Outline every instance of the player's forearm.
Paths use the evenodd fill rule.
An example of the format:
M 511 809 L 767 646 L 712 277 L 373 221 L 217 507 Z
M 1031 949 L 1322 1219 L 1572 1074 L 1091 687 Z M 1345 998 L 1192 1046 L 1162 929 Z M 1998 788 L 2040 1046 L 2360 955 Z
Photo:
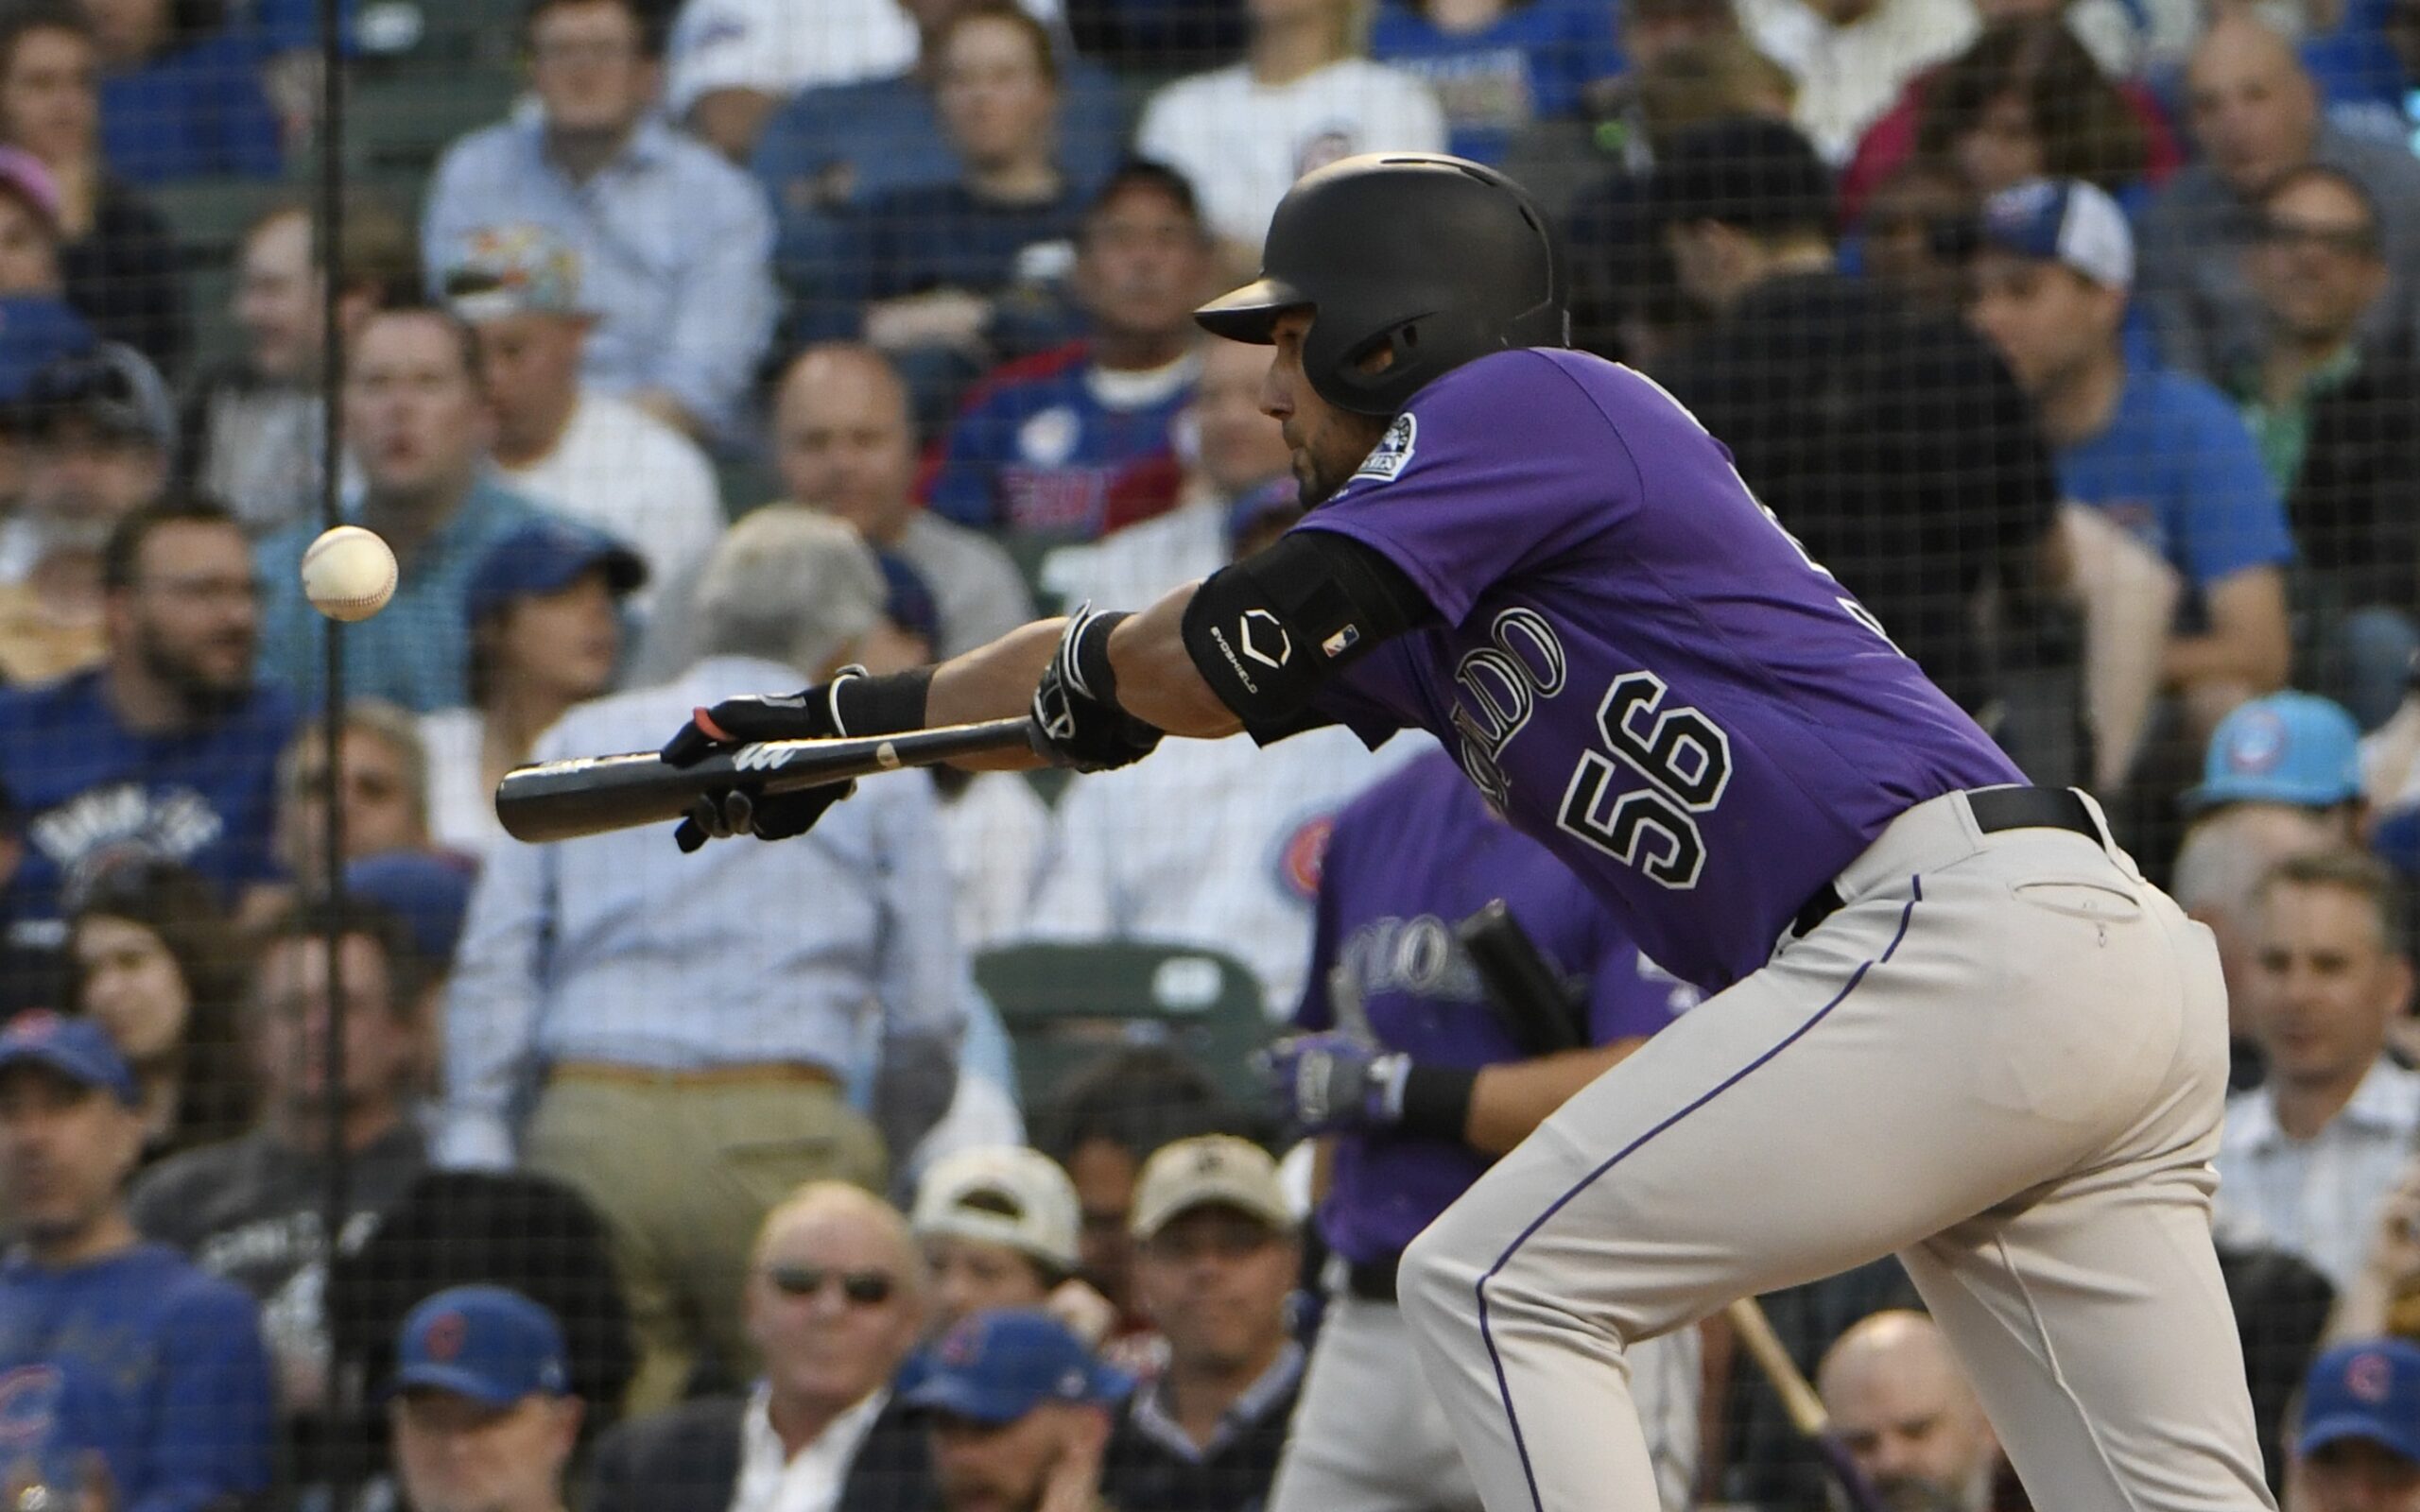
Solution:
M 1183 638 L 1183 618 L 1198 584 L 1179 588 L 1117 627 L 1110 641 L 1111 662 L 1116 676 L 1118 702 L 1129 713 L 1169 734 L 1196 738 L 1221 738 L 1241 730 L 1241 722 L 1219 698 L 1195 665 Z
M 1633 1038 L 1603 1046 L 1488 1066 L 1477 1074 L 1466 1127 L 1465 1142 L 1485 1154 L 1501 1155 L 1510 1151 L 1579 1091 L 1645 1042 Z
M 1027 624 L 989 644 L 954 658 L 936 668 L 927 693 L 925 724 L 935 727 L 1012 717 L 1027 713 L 1036 687 L 1056 648 L 1065 621 L 1056 618 Z M 957 763 L 969 769 L 1017 770 L 1044 765 L 1040 757 L 1027 751 L 1011 750 Z

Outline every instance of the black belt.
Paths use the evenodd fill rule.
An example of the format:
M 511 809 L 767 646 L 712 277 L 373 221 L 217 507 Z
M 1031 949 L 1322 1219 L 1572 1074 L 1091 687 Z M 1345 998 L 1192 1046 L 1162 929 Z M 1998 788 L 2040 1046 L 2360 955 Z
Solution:
M 1381 1261 L 1349 1263 L 1346 1273 L 1346 1290 L 1352 1296 L 1362 1300 L 1390 1303 L 1397 1301 L 1397 1275 L 1400 1257 L 1389 1257 Z
M 2102 835 L 2083 798 L 2072 789 L 2012 786 L 1974 790 L 1964 795 L 1979 830 L 1986 833 L 2029 828 L 2048 828 L 2069 831 L 2100 842 Z M 1844 903 L 1834 885 L 1826 883 L 1795 913 L 1792 936 L 1804 938 Z

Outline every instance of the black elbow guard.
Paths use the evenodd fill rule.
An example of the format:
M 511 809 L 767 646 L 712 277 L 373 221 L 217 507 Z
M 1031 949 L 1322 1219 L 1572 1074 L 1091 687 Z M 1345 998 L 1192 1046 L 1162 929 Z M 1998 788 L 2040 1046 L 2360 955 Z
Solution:
M 1216 572 L 1198 588 L 1186 608 L 1182 635 L 1193 663 L 1223 704 L 1252 728 L 1278 724 L 1302 713 L 1329 677 L 1388 639 L 1434 617 L 1434 610 L 1402 570 L 1373 548 L 1328 530 L 1296 530 L 1264 550 Z

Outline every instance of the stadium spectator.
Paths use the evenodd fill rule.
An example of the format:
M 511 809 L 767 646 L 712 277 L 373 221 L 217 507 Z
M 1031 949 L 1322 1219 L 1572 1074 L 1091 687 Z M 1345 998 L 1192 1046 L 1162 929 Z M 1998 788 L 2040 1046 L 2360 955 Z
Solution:
M 900 364 L 926 421 L 945 413 L 959 389 L 994 361 L 1026 355 L 1065 339 L 1069 323 L 1063 290 L 1084 190 L 1062 169 L 1057 159 L 1058 64 L 1048 31 L 1010 0 L 977 0 L 955 15 L 937 35 L 936 102 L 957 170 L 947 182 L 903 186 L 873 197 L 845 221 L 832 266 L 815 284 L 793 288 L 800 334 L 811 340 L 859 335 Z
M 2403 699 L 2407 668 L 2420 643 L 2420 535 L 2397 502 L 2420 483 L 2420 376 L 2408 337 L 2362 337 L 2361 322 L 2386 292 L 2388 278 L 2377 211 L 2360 181 L 2334 168 L 2308 163 L 2286 174 L 2259 194 L 2259 236 L 2246 254 L 2246 269 L 2262 310 L 2264 339 L 2257 352 L 2224 375 L 2276 487 L 2285 493 L 2304 570 L 2298 584 L 2309 682 L 2342 696 L 2366 730 L 2383 724 Z
M 414 717 L 395 705 L 372 698 L 348 700 L 340 714 L 338 802 L 341 808 L 341 840 L 345 863 L 394 850 L 424 850 L 431 847 L 428 761 Z M 326 875 L 326 737 L 323 724 L 316 720 L 301 730 L 281 753 L 277 764 L 275 846 L 278 858 L 289 875 L 316 887 Z
M 369 315 L 348 346 L 342 401 L 346 430 L 363 483 L 354 521 L 381 536 L 399 560 L 399 580 L 391 601 L 377 615 L 348 629 L 345 657 L 348 696 L 383 698 L 419 713 L 465 702 L 470 636 L 464 600 L 468 581 L 495 541 L 541 516 L 537 507 L 499 485 L 486 465 L 493 418 L 475 334 L 451 314 L 429 306 L 397 306 Z M 325 622 L 302 593 L 299 564 L 320 525 L 306 519 L 263 541 L 255 552 L 263 599 L 262 670 L 310 704 L 322 696 Z
M 2162 557 L 2182 583 L 2181 606 L 2162 644 L 2136 648 L 2145 664 L 2120 678 L 2175 695 L 2171 714 L 2193 750 L 2229 707 L 2282 684 L 2290 658 L 2282 568 L 2292 555 L 2280 505 L 2240 421 L 2213 388 L 2186 373 L 2135 364 L 2125 353 L 2118 335 L 2136 264 L 2123 215 L 2102 192 L 2080 181 L 2036 180 L 1996 195 L 1986 207 L 1971 316 L 2032 398 L 2067 500 L 2089 507 Z M 2100 739 L 2117 746 L 2104 721 Z
M 1861 133 L 1887 111 L 1912 76 L 1965 47 L 1979 28 L 1975 9 L 1965 0 L 1735 0 L 1742 28 L 1762 51 L 1790 71 L 1797 81 L 1792 118 L 1829 163 L 1847 162 Z
M 1655 213 L 1684 291 L 1717 315 L 1713 330 L 1655 369 L 1656 377 L 1730 448 L 1742 477 L 1812 556 L 1850 590 L 1896 644 L 1963 707 L 1979 713 L 2002 704 L 2004 691 L 1981 629 L 1984 594 L 2037 595 L 2057 515 L 2058 487 L 2048 450 L 2018 387 L 1987 346 L 1959 322 L 1911 312 L 1870 283 L 1840 271 L 1831 236 L 1830 178 L 1810 144 L 1787 123 L 1740 119 L 1686 131 L 1657 157 L 1652 192 Z M 2011 730 L 2012 753 L 2043 782 L 2075 781 L 2082 775 L 2044 739 Z
M 2324 122 L 2313 83 L 2287 42 L 2250 16 L 2227 12 L 2212 25 L 2194 51 L 2187 81 L 2189 122 L 2204 159 L 2177 174 L 2142 216 L 2142 295 L 2157 319 L 2163 358 L 2169 366 L 2216 377 L 2257 357 L 2265 332 L 2261 305 L 2246 268 L 2245 252 L 2260 239 L 2262 191 L 2290 170 L 2314 163 L 2337 168 L 2366 187 L 2379 213 L 2379 236 L 2390 276 L 2388 289 L 2360 322 L 2363 335 L 2406 338 L 2420 331 L 2420 284 L 2410 271 L 2420 265 L 2420 163 L 2407 150 L 2352 137 Z
M 920 1334 L 927 1305 L 926 1286 L 906 1221 L 894 1208 L 859 1188 L 829 1180 L 804 1185 L 768 1214 L 746 1283 L 747 1325 L 765 1363 L 764 1376 L 748 1396 L 708 1398 L 622 1424 L 597 1447 L 589 1512 L 926 1512 L 934 1493 L 924 1435 L 893 1394 L 894 1382 Z
M 1065 604 L 1151 602 L 1177 586 L 1207 576 L 1234 558 L 1236 536 L 1268 512 L 1294 507 L 1297 494 L 1281 426 L 1259 409 L 1259 392 L 1270 360 L 1262 349 L 1240 343 L 1215 340 L 1204 344 L 1191 401 L 1176 421 L 1176 434 L 1189 438 L 1172 508 L 1150 519 L 1128 525 L 1095 542 L 1061 547 L 1046 558 L 1041 574 L 1045 587 Z
M 2360 1339 L 2335 1348 L 2311 1364 L 2302 1395 L 2299 1424 L 2286 1475 L 2286 1512 L 2411 1512 L 2420 1500 L 2420 1347 L 2405 1336 Z
M 786 284 L 810 288 L 835 255 L 842 221 L 850 211 L 890 190 L 949 181 L 958 169 L 936 109 L 940 35 L 965 7 L 967 0 L 900 0 L 898 10 L 914 26 L 914 57 L 906 68 L 854 82 L 808 87 L 776 108 L 769 97 L 742 89 L 707 93 L 689 112 L 693 127 L 750 164 L 773 206 L 778 227 L 777 267 Z M 1076 184 L 1088 187 L 1106 180 L 1123 152 L 1128 133 L 1127 112 L 1116 81 L 1091 56 L 1072 57 L 1061 49 L 1058 161 Z M 813 38 L 819 24 L 782 27 L 785 38 Z M 692 4 L 682 30 L 697 17 L 727 0 Z M 766 108 L 774 111 L 756 136 L 742 141 Z
M 1947 164 L 1910 159 L 1875 185 L 1855 226 L 1865 274 L 1910 306 L 1931 314 L 1955 316 L 1962 311 L 1967 293 L 1966 259 L 1975 210 L 1962 176 Z
M 201 491 L 226 504 L 257 537 L 316 516 L 320 502 L 325 396 L 324 283 L 315 251 L 311 210 L 300 203 L 282 203 L 254 219 L 240 242 L 230 312 L 242 338 L 240 354 L 209 371 L 194 386 L 184 408 L 180 472 Z M 372 311 L 416 298 L 421 282 L 411 228 L 380 201 L 357 198 L 345 203 L 338 259 L 337 321 L 348 337 Z
M 173 232 L 164 217 L 127 180 L 118 137 L 126 124 L 104 112 L 109 90 L 97 82 L 96 37 L 76 0 L 29 0 L 0 18 L 0 138 L 28 153 L 45 169 L 64 297 L 108 338 L 128 343 L 169 373 L 180 371 L 187 350 L 185 301 Z M 178 151 L 174 127 L 160 130 L 161 144 L 144 150 Z M 41 182 L 26 173 L 28 196 L 42 198 Z
M 2089 180 L 2127 204 L 2136 203 L 2178 168 L 2183 154 L 2152 94 L 2143 85 L 2104 74 L 2066 12 L 2054 8 L 1994 21 L 1962 53 L 1911 81 L 1893 109 L 1867 129 L 1841 178 L 1840 194 L 1844 222 L 1861 220 L 1870 196 L 1910 162 L 1922 161 L 1950 168 L 1970 193 L 1983 197 L 2032 178 L 2072 178 Z
M 1098 1344 L 1115 1320 L 1115 1311 L 1099 1294 L 1074 1276 L 1079 1263 L 1080 1209 L 1071 1180 L 1055 1161 L 1038 1151 L 1015 1145 L 963 1149 L 932 1163 L 918 1184 L 910 1223 L 922 1250 L 930 1287 L 929 1331 L 939 1334 L 974 1314 L 1002 1308 L 1041 1308 L 1051 1312 L 1089 1344 Z
M 2411 1009 L 2412 970 L 2403 952 L 2403 913 L 2395 881 L 2380 865 L 2356 852 L 2340 850 L 2290 858 L 2273 870 L 2257 893 L 2258 923 L 2247 1022 L 2268 1059 L 2268 1078 L 2263 1087 L 2230 1099 L 2217 1166 L 2221 1180 L 2217 1207 L 2224 1222 L 2305 1258 L 2341 1289 L 2354 1277 L 2370 1242 L 2374 1214 L 2399 1175 L 2420 1124 L 2420 1074 L 2394 1064 L 2384 1054 L 2388 1024 Z
M 394 1478 L 406 1512 L 564 1512 L 566 1477 L 583 1420 L 585 1403 L 571 1393 L 568 1356 L 561 1324 L 550 1311 L 527 1297 L 498 1285 L 448 1288 L 426 1298 L 405 1319 L 395 1344 L 396 1370 L 381 1393 L 387 1401 Z
M 429 829 L 437 845 L 479 856 L 506 838 L 494 813 L 493 793 L 505 772 L 527 762 L 538 737 L 574 706 L 611 691 L 623 648 L 622 605 L 648 576 L 641 558 L 611 535 L 567 519 L 540 519 L 498 540 L 475 571 L 463 594 L 470 632 L 469 703 L 421 716 L 418 729 L 428 765 Z
M 59 202 L 56 183 L 39 159 L 20 147 L 0 145 L 0 297 L 31 296 L 60 298 L 62 290 L 59 243 Z M 5 101 L 5 84 L 0 82 L 0 101 Z
M 440 1145 L 449 1164 L 503 1165 L 515 1156 L 582 1189 L 611 1224 L 643 1358 L 631 1407 L 660 1406 L 682 1394 L 702 1346 L 727 1369 L 745 1371 L 752 1357 L 735 1309 L 749 1248 L 773 1196 L 808 1178 L 838 1176 L 880 1190 L 891 1150 L 902 1161 L 952 1103 L 966 970 L 953 936 L 927 783 L 869 783 L 855 817 L 814 847 L 725 846 L 685 860 L 671 855 L 660 828 L 499 850 L 490 856 L 468 924 L 445 1011 L 448 1109 Z M 654 744 L 647 731 L 747 685 L 815 681 L 848 661 L 881 611 L 885 585 L 873 556 L 846 527 L 798 510 L 751 514 L 724 538 L 700 585 L 701 659 L 669 685 L 587 703 L 560 722 L 532 753 L 541 760 Z M 863 1042 L 881 1046 L 869 1123 L 842 1095 Z M 532 1085 L 542 1088 L 525 1130 L 511 1123 Z
M 219 26 L 196 35 L 182 22 L 173 0 L 78 0 L 88 26 L 98 80 L 101 141 L 111 168 L 137 184 L 213 177 L 273 178 L 282 168 L 281 123 L 267 95 L 263 72 L 266 57 L 249 28 Z
M 933 1347 L 925 1377 L 904 1398 L 925 1425 L 942 1512 L 1037 1512 L 1098 1506 L 1101 1462 L 1114 1411 L 1132 1387 L 1130 1377 L 1098 1361 L 1064 1325 L 1043 1312 L 1006 1309 L 978 1314 L 959 1324 Z
M 1443 151 L 1448 139 L 1444 117 L 1432 90 L 1412 76 L 1358 56 L 1359 9 L 1350 0 L 1245 0 L 1249 40 L 1243 60 L 1173 81 L 1150 96 L 1134 142 L 1139 155 L 1175 169 L 1192 185 L 1225 259 L 1244 267 L 1255 266 L 1274 206 L 1301 174 L 1339 159 L 1374 150 Z
M 2390 1334 L 2420 1342 L 2420 1161 L 2407 1161 L 2394 1185 L 2377 1206 L 2360 1270 L 2343 1290 L 2334 1314 L 2326 1319 L 2328 1339 L 2342 1341 Z
M 1945 1512 L 1989 1512 L 1999 1450 L 1991 1425 L 1935 1323 L 1920 1312 L 1888 1311 L 1867 1316 L 1843 1333 L 1824 1356 L 1817 1381 L 1824 1406 L 1854 1462 L 1888 1506 L 1938 1508 Z
M 1152 1156 L 1141 1175 L 1132 1221 L 1138 1300 L 1169 1344 L 1167 1366 L 1156 1380 L 1133 1392 L 1118 1414 L 1104 1452 L 1100 1491 L 1108 1505 L 1170 1512 L 1255 1512 L 1267 1503 L 1304 1375 L 1304 1350 L 1289 1334 L 1289 1301 L 1303 1263 L 1296 1220 L 1270 1155 L 1244 1140 L 1216 1134 L 1168 1144 Z
M 1119 1309 L 1118 1332 L 1109 1352 L 1155 1369 L 1161 1345 L 1137 1305 L 1132 1287 L 1131 1221 L 1134 1192 L 1142 1165 L 1160 1146 L 1207 1133 L 1249 1133 L 1248 1120 L 1225 1105 L 1206 1073 L 1164 1046 L 1136 1045 L 1107 1052 L 1063 1080 L 1036 1119 L 1037 1145 L 1068 1174 L 1078 1192 L 1080 1275 Z
M 2287 691 L 2250 700 L 2230 713 L 2214 731 L 2204 755 L 2202 782 L 2182 799 L 2192 817 L 2172 868 L 2171 894 L 2214 937 L 2230 1004 L 2231 1089 L 2242 1091 L 2259 1084 L 2266 1066 L 2250 1023 L 2258 931 L 2258 888 L 2273 868 L 2290 857 L 2356 844 L 2363 809 L 2357 728 L 2342 708 L 2314 696 Z
M 23 1241 L 0 1266 L 0 1376 L 10 1383 L 22 1449 L 12 1449 L 12 1477 L 30 1476 L 55 1501 L 145 1512 L 201 1512 L 266 1493 L 271 1479 L 272 1385 L 255 1306 L 241 1291 L 197 1269 L 164 1246 L 142 1244 L 127 1213 L 120 1191 L 136 1160 L 142 1126 L 133 1077 L 96 1022 L 39 1012 L 19 1016 L 0 1037 L 0 1199 Z
M 103 562 L 109 654 L 100 668 L 49 685 L 0 691 L 0 784 L 23 817 L 26 852 L 0 899 L 11 946 L 56 954 L 65 942 L 67 914 L 107 866 L 143 855 L 177 862 L 199 873 L 232 905 L 277 877 L 270 850 L 277 757 L 295 727 L 291 700 L 255 681 L 252 669 L 256 625 L 250 555 L 238 525 L 216 506 L 175 500 L 131 514 L 111 536 Z
M 1320 1137 L 1324 1175 L 1316 1223 L 1329 1256 L 1326 1314 L 1271 1504 L 1274 1512 L 1397 1504 L 1476 1509 L 1479 1496 L 1453 1452 L 1440 1404 L 1425 1390 L 1395 1290 L 1403 1249 L 1493 1164 L 1572 1095 L 1701 997 L 1648 962 L 1549 852 L 1505 825 L 1446 751 L 1432 748 L 1344 808 L 1322 862 L 1313 950 L 1290 1040 L 1280 1041 L 1265 1073 L 1270 1096 L 1294 1129 Z M 1684 1330 L 1627 1351 L 1634 1401 L 1665 1506 L 1685 1507 L 1696 1472 L 1701 1362 L 1694 1331 Z M 1462 1111 L 1391 1117 L 1383 1110 L 1307 1109 L 1297 1079 L 1317 1056 L 1340 1069 L 1388 1058 L 1405 1068 L 1402 1085 L 1443 1088 Z M 1567 996 L 1514 1010 L 1479 973 L 1456 927 L 1494 902 L 1503 902 Z M 1374 1436 L 1367 1425 L 1384 1422 L 1399 1431 Z
M 251 1119 L 254 1081 L 241 1055 L 237 1017 L 249 947 L 206 881 L 171 863 L 136 860 L 108 867 L 85 893 L 69 925 L 67 990 L 60 1000 L 71 1011 L 99 1022 L 137 1079 L 144 1120 L 144 1154 L 146 1164 L 240 1133 Z
M 146 1238 L 173 1246 L 205 1271 L 238 1284 L 259 1302 L 285 1411 L 314 1416 L 330 1405 L 330 1337 L 323 1307 L 331 1246 L 325 1228 L 331 1116 L 341 1110 L 347 1214 L 335 1245 L 345 1254 L 357 1250 L 426 1164 L 425 1141 L 416 1122 L 413 1093 L 431 1001 L 428 972 L 404 921 L 382 906 L 356 901 L 338 906 L 310 904 L 283 913 L 264 930 L 245 1005 L 251 1082 L 261 1090 L 262 1119 L 254 1129 L 178 1156 L 146 1173 L 129 1195 L 130 1216 Z M 342 1023 L 342 1084 L 328 1081 L 329 1040 Z M 344 1000 L 341 1014 L 332 1005 L 328 939 L 338 939 L 335 976 Z
M 894 369 L 873 348 L 839 344 L 809 348 L 792 364 L 781 386 L 772 421 L 774 455 L 788 502 L 826 510 L 854 526 L 870 544 L 907 562 L 932 593 L 938 620 L 934 650 L 943 660 L 983 644 L 1029 618 L 1032 607 L 1023 578 L 1005 551 L 982 534 L 920 507 L 914 494 L 917 460 L 908 396 Z
M 525 32 L 539 111 L 473 133 L 448 148 L 429 185 L 423 226 L 424 260 L 433 279 L 458 265 L 479 233 L 524 224 L 546 226 L 576 249 L 584 303 L 600 318 L 584 354 L 583 376 L 597 392 L 627 400 L 693 435 L 729 437 L 739 421 L 738 405 L 769 339 L 776 306 L 769 273 L 772 220 L 756 184 L 710 148 L 681 134 L 654 112 L 663 41 L 653 7 L 639 0 L 538 0 L 526 9 Z
M 1173 478 L 1172 426 L 1192 396 L 1200 333 L 1190 318 L 1211 269 L 1209 243 L 1190 184 L 1168 168 L 1140 161 L 1121 168 L 1088 204 L 1079 226 L 1070 293 L 1087 318 L 1082 339 L 994 371 L 969 398 L 950 429 L 925 498 L 935 512 L 972 528 L 1040 537 L 1097 538 L 1170 506 Z
M 1448 149 L 1457 155 L 1491 163 L 1501 163 L 1514 136 L 1535 121 L 1578 115 L 1593 85 L 1600 86 L 1621 71 L 1624 63 L 1606 8 L 1565 0 L 1490 0 L 1448 9 L 1424 0 L 1388 0 L 1377 9 L 1368 43 L 1372 59 L 1426 80 L 1436 93 L 1448 124 Z
M 582 353 L 598 318 L 582 302 L 579 259 L 566 243 L 544 226 L 522 225 L 475 233 L 462 260 L 444 274 L 449 308 L 475 329 L 496 421 L 493 454 L 505 485 L 559 514 L 595 527 L 630 545 L 656 582 L 678 580 L 701 567 L 725 524 L 717 484 L 709 459 L 685 435 L 633 404 L 596 391 L 581 379 Z
M 403 951 L 393 971 L 421 984 L 422 1008 L 406 1016 L 413 1036 L 406 1095 L 418 1106 L 435 1102 L 441 1061 L 438 1046 L 441 1001 L 458 951 L 478 869 L 476 859 L 450 850 L 386 850 L 346 863 L 342 878 L 345 897 L 387 910 L 404 924 Z

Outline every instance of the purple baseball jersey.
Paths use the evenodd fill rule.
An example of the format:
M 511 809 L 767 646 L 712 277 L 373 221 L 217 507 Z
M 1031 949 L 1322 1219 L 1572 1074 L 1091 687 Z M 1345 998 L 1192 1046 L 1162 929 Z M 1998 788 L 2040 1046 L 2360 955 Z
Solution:
M 1379 551 L 1409 576 L 1443 622 L 1382 644 L 1328 683 L 1316 707 L 1375 744 L 1396 728 L 1426 728 L 1444 741 L 1481 792 L 1525 832 L 1544 842 L 1606 902 L 1642 951 L 1682 978 L 1715 991 L 1760 967 L 1795 913 L 1906 808 L 1946 792 L 2024 781 L 2010 760 L 1894 646 L 1871 614 L 1786 533 L 1741 482 L 1724 448 L 1667 393 L 1639 373 L 1576 351 L 1524 350 L 1487 355 L 1423 388 L 1345 487 L 1295 527 L 1337 532 Z M 1339 655 L 1356 633 L 1348 627 L 1307 653 Z
M 1310 976 L 1296 1020 L 1303 1029 L 1352 1026 L 1419 1060 L 1471 1068 L 1525 1058 L 1528 1054 L 1492 1005 L 1454 931 L 1457 923 L 1499 898 L 1559 974 L 1586 981 L 1589 1040 L 1597 1045 L 1651 1035 L 1699 996 L 1641 955 L 1600 903 L 1552 853 L 1491 813 L 1448 755 L 1440 751 L 1415 760 L 1363 794 L 1339 815 L 1322 865 Z M 1330 1249 L 1358 1263 L 1392 1259 L 1478 1177 L 1493 1159 L 1458 1142 L 1384 1132 L 1338 1135 L 1329 1190 L 1318 1212 Z

